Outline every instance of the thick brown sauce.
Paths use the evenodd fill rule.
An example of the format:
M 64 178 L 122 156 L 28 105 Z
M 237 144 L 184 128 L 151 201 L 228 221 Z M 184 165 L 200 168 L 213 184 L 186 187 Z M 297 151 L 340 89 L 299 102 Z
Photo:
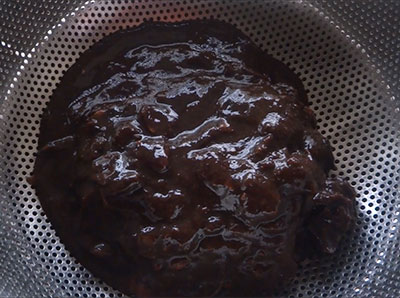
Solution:
M 42 120 L 39 143 L 39 151 L 32 180 L 45 211 L 65 245 L 79 261 L 108 283 L 127 294 L 173 296 L 238 295 L 263 295 L 280 287 L 294 275 L 297 261 L 309 255 L 311 251 L 334 252 L 342 235 L 349 230 L 354 216 L 354 193 L 346 183 L 338 179 L 327 179 L 326 174 L 334 167 L 330 145 L 316 129 L 316 122 L 299 79 L 284 65 L 261 51 L 242 33 L 230 25 L 215 21 L 193 21 L 173 24 L 149 23 L 110 35 L 94 45 L 68 70 L 54 94 Z

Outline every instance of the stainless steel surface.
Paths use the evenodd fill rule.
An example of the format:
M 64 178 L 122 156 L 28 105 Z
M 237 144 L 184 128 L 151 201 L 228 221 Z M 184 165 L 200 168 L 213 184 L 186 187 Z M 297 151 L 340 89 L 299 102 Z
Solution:
M 120 1 L 12 0 L 0 0 L 0 245 L 0 297 L 57 296 L 96 297 L 113 297 L 122 295 L 94 277 L 78 264 L 66 251 L 43 213 L 35 193 L 25 180 L 32 170 L 41 114 L 63 72 L 75 61 L 79 54 L 105 35 L 122 28 L 136 25 L 145 20 L 176 21 L 186 19 L 211 17 L 225 20 L 236 25 L 264 49 L 293 68 L 303 80 L 323 134 L 329 137 L 335 151 L 337 169 L 334 173 L 348 177 L 358 193 L 358 219 L 355 232 L 347 237 L 340 249 L 334 256 L 303 264 L 293 282 L 280 296 L 289 297 L 400 297 L 400 197 L 398 188 L 400 173 L 399 143 L 400 139 L 400 0 L 375 0 L 231 1 L 204 0 L 160 1 Z

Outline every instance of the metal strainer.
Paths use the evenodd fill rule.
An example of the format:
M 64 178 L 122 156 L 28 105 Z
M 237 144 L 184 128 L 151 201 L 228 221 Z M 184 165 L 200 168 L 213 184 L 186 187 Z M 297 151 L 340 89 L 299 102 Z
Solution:
M 279 296 L 288 297 L 400 297 L 400 195 L 398 191 L 400 172 L 399 142 L 400 138 L 400 0 L 326 0 L 268 1 L 215 0 L 139 1 L 117 0 L 113 1 L 45 0 L 0 0 L 0 259 L 0 297 L 57 296 L 96 297 L 113 297 L 122 295 L 94 277 L 71 257 L 59 240 L 43 212 L 34 192 L 26 180 L 33 168 L 41 114 L 60 78 L 84 50 L 104 36 L 116 30 L 136 25 L 146 20 L 171 21 L 200 18 L 214 18 L 224 20 L 235 25 L 271 54 L 290 66 L 302 79 L 319 122 L 320 131 L 329 138 L 334 149 L 337 170 L 333 173 L 348 177 L 358 194 L 358 219 L 355 231 L 344 240 L 338 252 L 333 256 L 302 264 L 293 282 Z

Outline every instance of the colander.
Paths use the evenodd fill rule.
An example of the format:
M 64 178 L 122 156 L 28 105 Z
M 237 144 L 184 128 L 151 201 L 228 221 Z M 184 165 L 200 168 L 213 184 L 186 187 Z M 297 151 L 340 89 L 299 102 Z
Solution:
M 255 43 L 292 68 L 302 79 L 319 122 L 319 129 L 330 141 L 334 149 L 337 169 L 331 174 L 347 177 L 357 192 L 358 217 L 355 230 L 345 238 L 336 254 L 317 260 L 302 262 L 294 281 L 276 297 L 400 297 L 400 196 L 398 188 L 400 173 L 399 143 L 400 139 L 400 0 L 299 0 L 295 1 L 227 0 L 130 1 L 126 0 L 107 1 L 51 0 L 0 0 L 0 253 L 0 297 L 62 297 L 66 296 L 87 297 L 119 297 L 124 296 L 95 277 L 78 263 L 64 247 L 42 210 L 34 191 L 26 180 L 33 170 L 41 114 L 62 75 L 86 49 L 103 37 L 117 30 L 137 25 L 146 20 L 174 22 L 186 19 L 211 18 L 224 20 L 235 25 L 252 38 Z

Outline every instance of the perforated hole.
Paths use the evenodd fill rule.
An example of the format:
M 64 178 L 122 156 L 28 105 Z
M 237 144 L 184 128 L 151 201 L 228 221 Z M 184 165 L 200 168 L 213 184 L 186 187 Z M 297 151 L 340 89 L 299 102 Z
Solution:
M 399 116 L 396 98 L 387 87 L 398 88 L 398 66 L 399 26 L 398 17 L 400 10 L 399 1 L 320 1 L 316 3 L 304 1 L 184 1 L 106 1 L 99 3 L 75 1 L 22 1 L 1 1 L 0 82 L 1 94 L 4 99 L 0 112 L 0 164 L 1 172 L 0 189 L 2 194 L 0 224 L 0 264 L 0 295 L 29 296 L 33 293 L 51 296 L 102 297 L 120 297 L 119 293 L 95 278 L 74 260 L 64 248 L 42 211 L 34 192 L 25 180 L 32 170 L 37 143 L 40 117 L 47 102 L 61 76 L 88 47 L 104 36 L 119 29 L 137 25 L 145 20 L 166 21 L 201 18 L 218 18 L 234 24 L 246 33 L 264 49 L 290 66 L 301 78 L 308 92 L 312 108 L 316 113 L 321 132 L 329 138 L 334 148 L 337 169 L 333 174 L 347 177 L 358 193 L 358 221 L 354 233 L 348 236 L 336 255 L 301 264 L 295 279 L 282 295 L 289 297 L 396 297 L 400 296 L 399 209 L 400 201 L 397 189 L 400 175 L 399 152 Z M 366 17 L 368 26 L 364 27 Z

